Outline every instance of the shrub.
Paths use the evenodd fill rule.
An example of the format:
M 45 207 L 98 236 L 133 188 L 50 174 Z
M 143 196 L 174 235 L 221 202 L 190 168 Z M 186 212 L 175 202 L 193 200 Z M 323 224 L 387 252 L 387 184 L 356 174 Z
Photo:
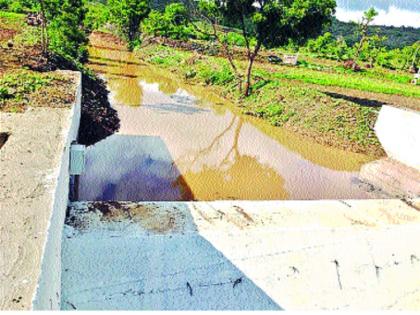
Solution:
M 185 40 L 189 38 L 194 36 L 194 31 L 191 25 L 189 25 L 187 17 L 187 11 L 184 5 L 180 3 L 173 3 L 166 6 L 164 12 L 153 10 L 149 15 L 143 22 L 142 26 L 142 30 L 147 34 L 155 36 L 161 36 L 173 39 L 180 39 Z
M 49 48 L 56 53 L 66 58 L 77 61 L 84 61 L 87 56 L 87 50 L 86 45 L 88 41 L 86 34 L 82 27 L 85 16 L 86 10 L 83 4 L 83 0 L 65 0 L 60 3 L 58 13 L 50 21 L 48 26 Z
M 86 9 L 87 9 L 84 21 L 84 25 L 87 29 L 91 30 L 95 30 L 99 29 L 106 24 L 109 21 L 110 15 L 109 7 L 99 2 L 88 2 L 86 5 Z
M 346 41 L 342 38 L 335 39 L 331 33 L 327 32 L 315 39 L 309 40 L 306 46 L 306 50 L 311 53 L 315 53 L 317 56 L 337 60 L 343 60 L 348 59 L 349 52 L 349 48 L 347 45 Z

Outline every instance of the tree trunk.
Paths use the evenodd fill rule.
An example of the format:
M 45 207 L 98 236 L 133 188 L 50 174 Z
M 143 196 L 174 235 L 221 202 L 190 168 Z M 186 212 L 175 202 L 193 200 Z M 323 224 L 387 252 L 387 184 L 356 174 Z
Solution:
M 246 77 L 246 82 L 244 94 L 246 97 L 250 95 L 251 87 L 251 79 L 252 69 L 255 57 L 256 56 L 250 56 L 247 70 Z
M 252 53 L 248 50 L 248 64 L 246 76 L 246 81 L 245 90 L 244 94 L 246 97 L 250 95 L 251 89 L 251 81 L 253 62 L 254 64 L 255 58 L 256 58 L 261 47 L 262 43 L 258 41 Z
M 47 34 L 46 23 L 47 25 L 46 19 L 45 8 L 45 4 L 43 0 L 40 1 L 41 9 L 41 20 L 42 18 L 41 25 L 41 38 L 42 54 L 45 55 L 47 54 Z

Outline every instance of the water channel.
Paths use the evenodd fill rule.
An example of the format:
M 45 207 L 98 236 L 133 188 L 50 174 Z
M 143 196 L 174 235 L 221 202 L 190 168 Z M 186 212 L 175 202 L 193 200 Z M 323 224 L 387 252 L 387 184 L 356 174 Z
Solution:
M 86 170 L 80 177 L 79 200 L 171 201 L 184 200 L 213 200 L 240 199 L 249 200 L 302 199 L 376 198 L 357 181 L 358 172 L 363 164 L 369 162 L 369 157 L 317 144 L 305 138 L 256 118 L 241 115 L 238 109 L 202 86 L 189 86 L 169 73 L 155 68 L 144 63 L 131 53 L 110 47 L 90 47 L 90 67 L 104 77 L 110 91 L 110 103 L 118 112 L 122 127 L 117 133 L 88 148 Z

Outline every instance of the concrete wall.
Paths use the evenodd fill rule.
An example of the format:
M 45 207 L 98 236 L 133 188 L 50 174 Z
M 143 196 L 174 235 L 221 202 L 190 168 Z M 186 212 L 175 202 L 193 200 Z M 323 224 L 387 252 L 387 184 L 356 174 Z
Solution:
M 68 128 L 63 129 L 63 135 L 66 139 L 61 158 L 61 162 L 57 171 L 56 184 L 54 188 L 54 197 L 51 204 L 52 210 L 42 262 L 42 268 L 33 302 L 32 308 L 36 310 L 60 309 L 61 291 L 61 244 L 63 227 L 68 203 L 69 189 L 69 165 L 70 147 L 72 142 L 77 139 L 81 113 L 81 95 L 82 91 L 81 76 L 79 73 L 78 84 L 76 92 L 76 100 L 67 119 Z
M 388 156 L 391 158 L 416 169 L 420 170 L 420 113 L 414 111 L 401 109 L 390 106 L 382 106 L 379 116 L 375 125 L 376 134 Z

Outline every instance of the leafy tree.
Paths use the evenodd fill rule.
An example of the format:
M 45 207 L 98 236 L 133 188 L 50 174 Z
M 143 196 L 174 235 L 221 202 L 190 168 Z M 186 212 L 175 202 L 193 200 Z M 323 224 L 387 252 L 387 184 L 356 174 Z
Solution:
M 109 0 L 108 3 L 110 9 L 111 19 L 118 27 L 121 34 L 128 42 L 128 47 L 131 51 L 139 42 L 140 28 L 140 24 L 147 16 L 150 11 L 146 0 Z
M 322 35 L 314 39 L 309 40 L 306 46 L 307 51 L 311 53 L 316 53 L 320 57 L 337 60 L 341 60 L 346 59 L 349 52 L 349 48 L 344 38 L 340 37 L 336 40 L 330 32 L 327 32 Z
M 319 35 L 324 25 L 330 22 L 336 6 L 335 0 L 229 0 L 222 1 L 217 0 L 200 0 L 198 6 L 191 4 L 195 18 L 203 19 L 212 25 L 213 36 L 223 47 L 234 72 L 239 82 L 240 90 L 245 80 L 245 88 L 243 92 L 245 96 L 251 95 L 251 75 L 254 62 L 262 47 L 270 48 L 275 46 L 287 44 L 291 40 L 301 43 L 312 37 Z M 230 28 L 222 27 L 222 24 L 239 28 L 244 38 L 248 62 L 245 74 L 240 74 L 234 60 L 232 50 L 228 43 L 222 40 L 220 33 L 236 32 Z M 255 42 L 251 43 L 252 38 L 255 38 Z
M 356 62 L 359 58 L 361 52 L 366 42 L 370 40 L 370 38 L 368 34 L 368 30 L 369 26 L 373 21 L 374 19 L 378 14 L 378 13 L 372 6 L 371 8 L 364 12 L 364 14 L 361 21 L 358 25 L 358 27 L 357 31 L 360 39 L 357 45 L 356 46 L 354 55 L 354 59 Z M 353 64 L 356 65 L 356 63 Z
M 368 40 L 365 41 L 360 49 L 359 55 L 361 60 L 367 61 L 371 67 L 375 64 L 380 53 L 384 49 L 383 44 L 386 39 L 387 38 L 374 34 L 376 35 L 369 36 Z
M 78 61 L 86 61 L 87 53 L 86 45 L 88 41 L 83 25 L 85 17 L 86 9 L 84 6 L 83 0 L 63 0 L 53 9 L 58 9 L 58 13 L 50 12 L 54 15 L 48 26 L 49 48 L 61 56 Z
M 159 36 L 168 37 L 174 39 L 187 39 L 194 35 L 194 31 L 188 22 L 188 16 L 186 7 L 181 3 L 173 3 L 166 6 L 164 12 L 161 12 L 156 10 L 152 10 L 147 18 L 143 21 L 142 25 L 142 29 L 145 33 L 150 34 L 154 36 Z
M 87 11 L 85 17 L 84 23 L 85 27 L 89 30 L 96 30 L 103 26 L 109 21 L 110 17 L 109 7 L 107 5 L 100 2 L 92 1 L 88 2 L 87 2 L 85 6 Z

